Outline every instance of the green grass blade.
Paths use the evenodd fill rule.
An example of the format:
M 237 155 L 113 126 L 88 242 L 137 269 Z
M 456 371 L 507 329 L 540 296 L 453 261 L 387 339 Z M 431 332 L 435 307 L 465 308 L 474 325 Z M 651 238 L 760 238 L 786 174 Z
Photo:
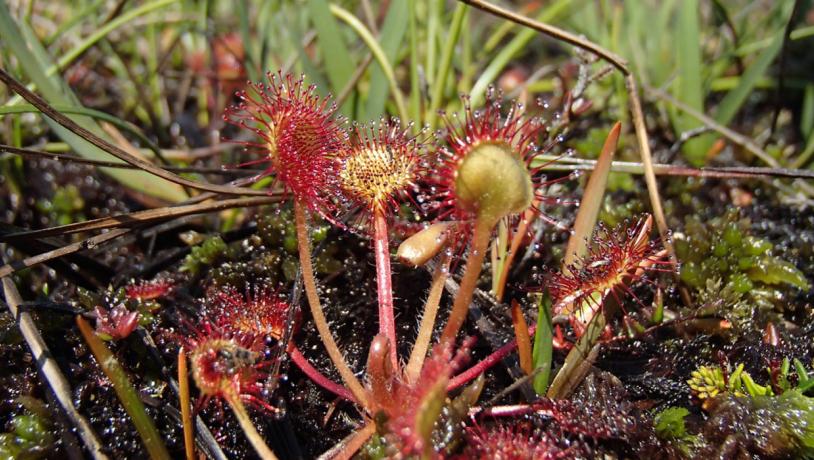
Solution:
M 783 40 L 783 32 L 781 31 L 775 34 L 769 47 L 763 50 L 757 58 L 748 68 L 741 77 L 739 81 L 738 86 L 728 93 L 717 107 L 714 118 L 719 123 L 725 125 L 729 124 L 740 109 L 759 81 L 765 74 L 779 52 L 782 46 Z
M 409 25 L 409 36 L 410 76 L 410 104 L 409 108 L 412 120 L 416 123 L 414 126 L 415 133 L 423 123 L 421 104 L 420 78 L 418 69 L 419 65 L 418 47 L 417 12 L 416 0 L 408 0 L 409 10 L 408 27 Z
M 318 42 L 326 73 L 331 84 L 333 94 L 339 94 L 352 77 L 356 65 L 348 49 L 338 24 L 331 12 L 329 3 L 325 0 L 308 0 L 308 7 L 313 23 L 318 35 Z M 349 97 L 339 110 L 345 115 L 350 117 L 354 113 L 353 106 L 354 97 Z
M 110 381 L 118 397 L 136 428 L 146 448 L 151 459 L 171 459 L 162 438 L 153 421 L 147 413 L 137 391 L 133 386 L 128 377 L 126 372 L 110 350 L 96 335 L 87 322 L 80 316 L 76 316 L 76 321 L 81 333 L 99 365 Z
M 676 25 L 677 67 L 677 84 L 674 88 L 674 96 L 678 99 L 699 112 L 704 112 L 704 91 L 702 86 L 701 41 L 699 25 L 699 0 L 683 0 L 678 9 L 678 20 Z M 691 164 L 700 165 L 704 163 L 705 156 L 713 140 L 712 136 L 701 136 L 690 140 L 682 146 L 683 153 Z M 676 131 L 680 133 L 686 132 L 701 126 L 701 122 L 683 112 L 673 111 L 673 124 Z
M 473 86 L 470 93 L 472 104 L 474 107 L 480 105 L 483 101 L 487 87 L 494 82 L 503 70 L 528 44 L 539 33 L 534 30 L 527 28 L 523 28 L 491 61 L 489 65 L 483 71 Z M 541 22 L 551 22 L 558 18 L 568 10 L 572 0 L 560 0 L 550 5 L 540 12 L 536 19 Z
M 551 300 L 547 293 L 540 297 L 538 308 L 538 317 L 532 353 L 532 361 L 535 370 L 540 369 L 533 379 L 532 385 L 535 391 L 539 395 L 545 395 L 549 385 L 552 364 L 553 348 L 553 329 L 551 315 Z
M 800 130 L 804 137 L 809 137 L 814 131 L 814 83 L 810 83 L 805 86 L 800 118 Z
M 452 22 L 450 26 L 449 34 L 445 39 L 445 43 L 439 65 L 438 72 L 433 81 L 433 87 L 429 111 L 426 118 L 428 125 L 433 129 L 437 116 L 437 112 L 440 106 L 449 73 L 452 66 L 452 61 L 455 48 L 467 8 L 464 3 L 458 3 L 453 14 Z
M 391 65 L 395 65 L 399 48 L 403 41 L 407 28 L 408 3 L 404 1 L 391 3 L 381 29 L 379 40 L 381 48 Z M 388 96 L 389 84 L 387 77 L 381 67 L 373 67 L 370 73 L 370 86 L 365 111 L 366 119 L 374 119 L 383 115 L 386 100 Z
M 58 77 L 48 77 L 46 73 L 50 60 L 46 51 L 25 23 L 18 24 L 12 17 L 6 3 L 0 1 L 0 31 L 9 50 L 15 55 L 24 71 L 39 88 L 42 95 L 53 105 L 81 106 L 66 84 Z M 184 200 L 186 196 L 181 187 L 142 171 L 130 171 L 102 168 L 101 170 L 124 185 L 149 195 L 173 202 Z M 83 157 L 95 160 L 112 160 L 112 156 L 52 121 L 46 117 L 46 121 L 55 134 L 61 138 Z M 108 137 L 92 118 L 85 116 L 67 115 L 74 121 L 100 137 L 107 139 Z
M 394 97 L 399 115 L 403 120 L 408 117 L 407 110 L 403 95 L 396 81 L 394 72 L 387 57 L 377 41 L 370 32 L 358 18 L 351 13 L 336 5 L 331 4 L 331 13 L 349 25 L 360 37 L 368 47 L 378 63 L 389 85 Z

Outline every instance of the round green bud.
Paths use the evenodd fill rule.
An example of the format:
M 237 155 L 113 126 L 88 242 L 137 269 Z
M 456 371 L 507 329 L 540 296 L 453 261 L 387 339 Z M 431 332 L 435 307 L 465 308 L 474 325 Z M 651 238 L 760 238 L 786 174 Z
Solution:
M 521 212 L 531 205 L 534 194 L 531 177 L 522 159 L 507 145 L 484 143 L 473 148 L 471 152 L 462 159 L 455 178 L 455 194 L 461 207 L 476 214 L 477 218 L 495 222 L 507 215 Z

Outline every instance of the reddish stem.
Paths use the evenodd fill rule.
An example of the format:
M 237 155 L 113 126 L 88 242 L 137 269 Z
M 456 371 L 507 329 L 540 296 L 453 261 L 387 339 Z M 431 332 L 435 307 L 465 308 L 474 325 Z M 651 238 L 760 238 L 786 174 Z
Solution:
M 450 380 L 447 386 L 447 392 L 451 391 L 465 384 L 474 379 L 498 363 L 512 352 L 517 346 L 517 341 L 513 339 L 482 360 L 465 371 L 457 375 Z M 536 330 L 536 324 L 528 328 L 529 336 L 533 335 Z
M 458 294 L 455 299 L 448 321 L 443 331 L 441 341 L 443 343 L 453 343 L 464 322 L 472 300 L 488 247 L 490 234 L 493 227 L 492 223 L 480 218 L 475 221 L 471 245 L 466 267 L 460 283 Z
M 392 365 L 392 369 L 398 369 L 397 347 L 392 288 L 388 227 L 383 211 L 374 211 L 373 217 L 374 231 L 373 240 L 376 264 L 377 284 L 379 308 L 379 334 L 384 336 L 390 342 L 389 352 Z
M 333 381 L 316 369 L 292 342 L 289 355 L 293 363 L 316 384 L 326 390 L 344 399 L 354 402 L 356 402 L 351 392 L 346 388 Z
M 315 325 L 322 341 L 334 365 L 345 383 L 353 394 L 357 402 L 366 408 L 369 407 L 367 393 L 345 360 L 334 339 L 320 302 L 317 290 L 311 258 L 310 240 L 306 220 L 306 206 L 301 200 L 295 200 L 294 207 L 299 254 L 305 292 Z

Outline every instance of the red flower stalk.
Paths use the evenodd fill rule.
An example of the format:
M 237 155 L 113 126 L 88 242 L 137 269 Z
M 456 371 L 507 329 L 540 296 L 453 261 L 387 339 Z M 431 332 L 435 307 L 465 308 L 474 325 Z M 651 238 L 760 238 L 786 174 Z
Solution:
M 380 333 L 390 341 L 391 364 L 395 368 L 398 363 L 396 351 L 397 347 L 393 303 L 387 218 L 398 206 L 398 197 L 405 195 L 408 190 L 415 187 L 423 172 L 422 159 L 423 143 L 394 121 L 381 121 L 377 125 L 357 126 L 351 143 L 339 156 L 341 164 L 338 181 L 342 195 L 350 205 L 364 211 L 361 224 L 367 227 L 372 224 L 372 233 L 377 272 Z
M 290 306 L 285 300 L 281 298 L 276 290 L 264 285 L 259 285 L 246 289 L 246 292 L 242 294 L 232 287 L 221 288 L 209 295 L 207 301 L 207 309 L 215 324 L 238 333 L 250 333 L 277 339 L 281 339 L 285 331 Z
M 123 339 L 130 335 L 136 328 L 138 324 L 139 315 L 138 311 L 129 311 L 124 304 L 119 304 L 109 310 L 105 309 L 104 307 L 98 306 L 94 309 L 96 316 L 96 333 L 105 340 L 118 340 Z
M 174 285 L 173 281 L 166 279 L 157 279 L 159 280 L 145 281 L 143 280 L 136 283 L 135 282 L 125 287 L 125 294 L 128 299 L 138 300 L 140 301 L 153 300 L 165 296 L 173 289 Z
M 619 227 L 613 231 L 600 224 L 599 229 L 595 234 L 588 255 L 569 267 L 565 271 L 552 274 L 547 281 L 546 286 L 553 299 L 553 315 L 571 315 L 576 331 L 580 333 L 599 309 L 607 296 L 612 295 L 621 306 L 621 299 L 626 293 L 634 296 L 629 286 L 642 278 L 647 271 L 672 271 L 672 268 L 661 268 L 672 264 L 664 259 L 665 252 L 654 242 L 650 242 L 650 232 L 652 228 L 652 217 L 648 215 L 627 228 Z
M 332 207 L 330 198 L 325 192 L 336 176 L 336 163 L 334 155 L 346 136 L 341 128 L 342 120 L 334 116 L 337 106 L 327 97 L 322 98 L 316 93 L 316 85 L 305 86 L 303 78 L 295 79 L 289 74 L 283 76 L 269 72 L 267 76 L 269 84 L 249 82 L 249 90 L 237 93 L 242 103 L 227 109 L 224 119 L 228 122 L 256 133 L 261 138 L 261 142 L 241 142 L 261 154 L 262 158 L 243 164 L 247 165 L 267 163 L 267 167 L 262 176 L 271 175 L 292 195 L 311 209 L 329 218 Z

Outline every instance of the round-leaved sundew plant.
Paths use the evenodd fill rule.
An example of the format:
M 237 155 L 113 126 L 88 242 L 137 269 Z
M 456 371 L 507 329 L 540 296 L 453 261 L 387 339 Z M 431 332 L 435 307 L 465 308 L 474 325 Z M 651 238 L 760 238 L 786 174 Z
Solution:
M 539 171 L 548 163 L 535 161 L 554 144 L 546 140 L 549 132 L 539 118 L 525 115 L 521 103 L 511 103 L 505 116 L 499 95 L 489 90 L 483 110 L 474 110 L 465 97 L 463 121 L 444 116 L 446 129 L 443 140 L 447 146 L 441 149 L 441 161 L 436 175 L 431 180 L 433 187 L 433 203 L 439 219 L 453 219 L 471 233 L 469 255 L 458 293 L 442 336 L 445 341 L 454 340 L 463 323 L 477 283 L 493 229 L 501 219 L 519 215 L 531 208 L 550 203 L 561 203 L 561 198 L 545 196 L 542 189 L 555 182 L 566 180 L 568 176 L 549 181 Z M 540 141 L 547 142 L 542 149 L 538 147 Z
M 372 236 L 376 265 L 380 332 L 390 343 L 390 357 L 393 368 L 398 368 L 396 333 L 391 276 L 388 217 L 397 210 L 400 203 L 398 199 L 414 189 L 422 178 L 424 170 L 422 163 L 425 146 L 418 138 L 409 134 L 409 128 L 402 128 L 396 120 L 382 120 L 378 123 L 355 127 L 348 145 L 339 155 L 340 169 L 338 179 L 341 195 L 349 206 L 362 212 L 356 222 Z
M 230 286 L 214 290 L 207 297 L 205 314 L 221 327 L 239 334 L 255 334 L 263 337 L 267 345 L 266 351 L 271 359 L 287 353 L 292 362 L 297 366 L 315 383 L 329 391 L 345 399 L 353 401 L 354 397 L 348 390 L 328 378 L 311 365 L 290 337 L 297 321 L 296 311 L 286 300 L 282 298 L 277 290 L 261 283 L 247 287 L 243 293 Z M 280 362 L 275 360 L 271 364 L 273 373 L 267 387 L 265 392 L 270 393 L 276 383 L 274 372 L 279 369 Z M 277 346 L 273 351 L 271 346 Z
M 600 224 L 588 249 L 588 254 L 563 270 L 549 276 L 545 286 L 553 300 L 552 309 L 554 315 L 569 316 L 577 334 L 582 333 L 587 325 L 609 296 L 613 296 L 617 304 L 621 305 L 621 298 L 626 294 L 632 294 L 629 286 L 642 278 L 647 272 L 674 271 L 672 263 L 665 259 L 667 253 L 656 242 L 649 239 L 652 228 L 652 217 L 648 214 L 631 225 L 622 225 L 612 230 Z
M 277 410 L 263 400 L 264 383 L 271 361 L 266 358 L 265 339 L 261 334 L 233 330 L 225 325 L 205 320 L 183 340 L 183 347 L 188 353 L 194 381 L 201 394 L 197 404 L 199 408 L 211 401 L 220 402 L 225 401 L 232 410 L 251 443 L 262 459 L 276 459 L 276 457 L 257 431 L 250 419 L 244 404 L 245 403 L 273 412 Z
M 258 334 L 268 338 L 279 340 L 284 335 L 290 306 L 285 300 L 281 298 L 276 290 L 266 285 L 258 284 L 247 288 L 245 293 L 241 293 L 236 288 L 228 286 L 216 290 L 208 296 L 206 304 L 207 316 L 214 318 L 216 323 L 221 324 L 237 332 Z
M 265 176 L 271 176 L 293 197 L 298 249 L 305 291 L 316 328 L 331 360 L 354 397 L 363 406 L 367 406 L 367 395 L 361 384 L 347 364 L 333 337 L 319 299 L 314 273 L 307 222 L 306 210 L 317 212 L 330 221 L 336 205 L 329 193 L 337 188 L 338 166 L 337 154 L 346 143 L 347 133 L 341 128 L 344 121 L 336 115 L 336 104 L 328 97 L 319 97 L 313 84 L 306 87 L 302 79 L 279 73 L 268 73 L 268 83 L 249 83 L 249 89 L 237 94 L 243 102 L 228 109 L 224 117 L 226 121 L 255 132 L 261 141 L 243 142 L 246 148 L 262 156 L 246 164 L 267 164 Z

